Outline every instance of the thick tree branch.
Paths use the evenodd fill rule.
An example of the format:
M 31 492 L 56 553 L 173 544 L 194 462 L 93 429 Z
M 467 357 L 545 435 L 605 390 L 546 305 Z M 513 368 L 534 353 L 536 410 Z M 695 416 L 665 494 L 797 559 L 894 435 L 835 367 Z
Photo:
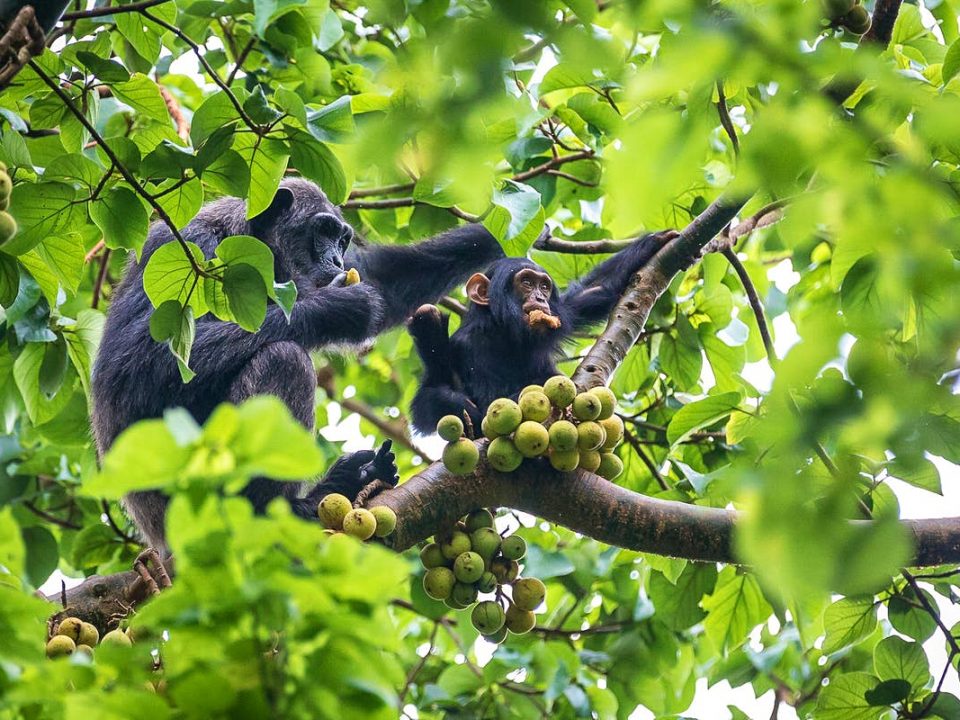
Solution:
M 387 505 L 398 514 L 398 526 L 388 541 L 397 550 L 409 549 L 478 507 L 507 507 L 528 512 L 608 544 L 633 550 L 699 561 L 733 563 L 737 561 L 732 548 L 732 538 L 738 514 L 732 511 L 652 498 L 624 488 L 585 471 L 560 474 L 541 461 L 527 461 L 519 472 L 507 474 L 494 471 L 483 461 L 475 473 L 462 477 L 452 475 L 438 462 L 396 488 L 379 494 L 370 501 L 370 506 Z M 66 592 L 70 613 L 88 619 L 103 628 L 118 614 L 147 598 L 144 583 L 134 571 L 104 577 L 94 576 Z M 911 568 L 960 563 L 960 518 L 901 521 L 914 542 L 915 552 Z M 59 603 L 59 592 L 48 598 Z M 858 520 L 849 522 L 859 526 L 869 522 Z
M 670 284 L 674 275 L 697 260 L 704 247 L 730 222 L 745 203 L 747 199 L 732 199 L 722 195 L 697 217 L 672 241 L 659 251 L 652 261 L 634 275 L 626 292 L 614 310 L 605 330 L 574 373 L 573 380 L 582 389 L 606 384 L 641 334 L 645 323 L 655 303 Z

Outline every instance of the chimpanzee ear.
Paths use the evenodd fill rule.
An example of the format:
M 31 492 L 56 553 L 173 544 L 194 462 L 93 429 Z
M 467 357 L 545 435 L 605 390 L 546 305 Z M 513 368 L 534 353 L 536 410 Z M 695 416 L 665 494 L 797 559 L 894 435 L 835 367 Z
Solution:
M 469 299 L 475 304 L 485 306 L 489 306 L 489 289 L 490 281 L 483 273 L 476 273 L 469 278 L 466 284 L 466 293 Z
M 294 203 L 294 194 L 287 188 L 281 187 L 277 189 L 269 207 L 250 220 L 251 229 L 256 236 L 268 233 L 271 228 L 275 226 L 292 207 Z

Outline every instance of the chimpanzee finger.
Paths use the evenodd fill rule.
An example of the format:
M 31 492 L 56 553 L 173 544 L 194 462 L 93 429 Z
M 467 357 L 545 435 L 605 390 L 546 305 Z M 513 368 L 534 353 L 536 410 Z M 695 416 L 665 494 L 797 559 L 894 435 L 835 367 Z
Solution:
M 330 282 L 329 285 L 331 287 L 343 287 L 346 285 L 347 273 L 348 272 L 344 271 L 335 276 Z
M 382 444 L 377 452 L 377 460 L 378 460 L 388 453 L 389 454 L 392 447 L 392 439 L 386 439 Z

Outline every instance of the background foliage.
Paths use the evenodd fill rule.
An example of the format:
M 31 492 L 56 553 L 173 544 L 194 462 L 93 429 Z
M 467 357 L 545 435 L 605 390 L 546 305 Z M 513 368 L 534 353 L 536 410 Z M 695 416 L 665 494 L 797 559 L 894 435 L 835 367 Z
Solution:
M 955 567 L 899 574 L 910 553 L 888 477 L 939 494 L 942 480 L 930 455 L 960 463 L 960 405 L 952 386 L 959 332 L 960 54 L 956 0 L 902 5 L 887 52 L 826 26 L 819 3 L 794 0 L 701 2 L 445 0 L 170 0 L 73 13 L 50 37 L 51 45 L 0 94 L 0 155 L 14 181 L 11 209 L 20 231 L 0 248 L 0 395 L 5 433 L 0 446 L 0 717 L 397 717 L 628 717 L 639 704 L 660 718 L 685 712 L 699 679 L 744 686 L 816 718 L 960 717 L 956 688 L 960 627 L 943 623 L 937 604 L 957 603 L 960 574 Z M 136 427 L 98 469 L 88 427 L 89 371 L 113 288 L 154 218 L 180 229 L 206 201 L 225 194 L 246 197 L 251 214 L 267 205 L 287 172 L 311 178 L 339 203 L 369 242 L 409 243 L 470 219 L 481 219 L 511 254 L 529 253 L 564 284 L 602 256 L 530 249 L 546 218 L 558 238 L 579 242 L 631 237 L 644 230 L 684 226 L 723 191 L 751 196 L 743 217 L 781 200 L 785 218 L 742 239 L 738 252 L 776 330 L 797 338 L 780 362 L 769 361 L 742 283 L 722 255 L 712 255 L 674 280 L 612 384 L 629 422 L 622 485 L 655 497 L 751 511 L 737 536 L 738 551 L 754 572 L 626 552 L 524 517 L 521 532 L 531 546 L 525 571 L 549 584 L 537 631 L 492 650 L 460 616 L 423 596 L 415 559 L 323 533 L 277 506 L 261 518 L 233 494 L 254 471 L 296 478 L 319 472 L 341 449 L 321 436 L 318 446 L 269 401 L 223 410 L 202 429 L 180 413 Z M 149 485 L 174 492 L 168 529 L 178 561 L 176 583 L 128 621 L 148 638 L 128 650 L 106 647 L 90 660 L 46 661 L 42 650 L 52 607 L 30 594 L 57 570 L 76 576 L 125 570 L 140 548 L 115 502 L 126 490 Z M 290 307 L 292 288 L 274 285 L 270 256 L 254 239 L 238 238 L 211 260 L 172 244 L 146 269 L 145 288 L 158 309 L 150 326 L 177 354 L 187 380 L 192 322 L 207 311 L 254 331 L 269 300 Z M 402 426 L 420 369 L 404 331 L 395 329 L 358 357 L 319 357 L 318 425 L 332 438 L 350 436 L 355 411 L 363 433 L 401 438 L 401 472 L 410 477 L 426 456 Z M 570 372 L 593 338 L 580 337 L 561 366 Z M 947 654 L 931 664 L 922 644 L 932 638 Z M 851 528 L 848 517 L 878 518 L 871 530 Z

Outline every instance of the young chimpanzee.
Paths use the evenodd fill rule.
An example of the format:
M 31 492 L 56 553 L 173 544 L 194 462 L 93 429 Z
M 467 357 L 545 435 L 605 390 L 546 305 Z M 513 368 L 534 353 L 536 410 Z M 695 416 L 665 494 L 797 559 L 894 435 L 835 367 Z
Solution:
M 433 432 L 439 419 L 449 413 L 461 417 L 465 410 L 477 429 L 489 403 L 499 397 L 515 397 L 525 385 L 540 384 L 558 372 L 555 364 L 561 344 L 577 330 L 607 317 L 625 290 L 630 277 L 650 260 L 663 244 L 677 235 L 673 230 L 646 235 L 595 268 L 582 281 L 574 282 L 561 295 L 544 269 L 530 260 L 506 258 L 495 261 L 486 274 L 476 273 L 468 280 L 466 291 L 471 303 L 459 329 L 448 338 L 448 318 L 432 305 L 421 306 L 409 322 L 409 329 L 424 365 L 424 377 L 412 404 L 413 426 L 422 433 Z
M 270 394 L 280 397 L 303 426 L 313 429 L 316 377 L 308 351 L 327 346 L 356 345 L 401 322 L 422 303 L 435 301 L 475 270 L 503 255 L 496 240 L 481 225 L 465 225 L 413 246 L 367 246 L 347 251 L 354 232 L 317 186 L 303 179 L 284 180 L 268 210 L 247 222 L 244 201 L 227 197 L 204 207 L 182 232 L 185 239 L 197 244 L 209 259 L 225 236 L 251 234 L 266 243 L 274 252 L 276 280 L 295 282 L 299 293 L 288 322 L 279 306 L 270 305 L 260 331 L 254 334 L 209 315 L 198 320 L 190 364 L 197 376 L 187 385 L 181 381 L 175 359 L 166 347 L 152 340 L 148 329 L 152 306 L 143 289 L 143 270 L 156 248 L 174 239 L 164 224 L 153 225 L 139 262 L 132 261 L 114 297 L 93 373 L 93 424 L 98 451 L 102 455 L 125 428 L 140 419 L 160 417 L 167 408 L 183 406 L 201 423 L 223 401 L 239 402 L 253 395 Z M 286 496 L 299 516 L 315 517 L 318 501 L 329 492 L 342 492 L 352 499 L 367 481 L 377 478 L 396 484 L 396 469 L 388 442 L 378 452 L 364 451 L 340 458 L 323 481 L 301 498 L 302 486 L 256 477 L 243 491 L 259 512 L 275 497 Z M 163 553 L 166 497 L 157 491 L 132 493 L 123 502 L 146 540 Z M 344 266 L 358 268 L 362 282 L 345 286 Z

